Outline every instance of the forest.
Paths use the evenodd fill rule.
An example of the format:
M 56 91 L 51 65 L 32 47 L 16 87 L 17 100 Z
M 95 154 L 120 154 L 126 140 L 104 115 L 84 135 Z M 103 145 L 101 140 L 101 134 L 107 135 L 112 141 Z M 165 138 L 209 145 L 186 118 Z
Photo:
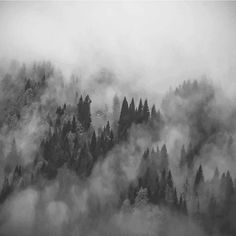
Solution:
M 219 101 L 225 98 L 212 82 L 206 79 L 187 80 L 175 88 L 168 91 L 160 102 L 150 103 L 148 97 L 140 97 L 137 93 L 133 97 L 128 94 L 114 94 L 110 101 L 102 101 L 103 107 L 93 107 L 93 90 L 84 90 L 78 77 L 74 75 L 67 82 L 50 62 L 38 62 L 31 65 L 15 65 L 1 74 L 0 89 L 0 178 L 0 229 L 1 235 L 161 235 L 236 235 L 236 227 L 234 223 L 236 215 L 236 191 L 235 164 L 236 144 L 235 140 L 236 122 L 236 108 L 229 102 L 229 109 Z M 96 80 L 102 85 L 112 82 L 108 70 L 100 74 L 104 80 Z

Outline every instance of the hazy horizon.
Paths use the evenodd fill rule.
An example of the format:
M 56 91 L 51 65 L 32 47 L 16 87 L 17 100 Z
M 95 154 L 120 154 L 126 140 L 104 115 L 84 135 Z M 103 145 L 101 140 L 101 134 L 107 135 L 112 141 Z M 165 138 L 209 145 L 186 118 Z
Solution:
M 184 80 L 198 78 L 205 76 L 212 80 L 218 85 L 228 89 L 228 94 L 233 94 L 235 86 L 234 78 L 236 74 L 236 54 L 235 50 L 236 32 L 235 28 L 236 18 L 234 12 L 236 8 L 236 3 L 231 2 L 117 2 L 6 2 L 0 2 L 0 41 L 1 61 L 10 60 L 18 60 L 22 62 L 28 62 L 40 60 L 49 60 L 61 69 L 67 78 L 74 72 L 81 74 L 85 78 L 103 68 L 107 68 L 116 74 L 121 82 L 135 81 L 137 87 L 147 91 L 156 89 L 159 94 L 167 91 L 170 86 L 176 86 Z

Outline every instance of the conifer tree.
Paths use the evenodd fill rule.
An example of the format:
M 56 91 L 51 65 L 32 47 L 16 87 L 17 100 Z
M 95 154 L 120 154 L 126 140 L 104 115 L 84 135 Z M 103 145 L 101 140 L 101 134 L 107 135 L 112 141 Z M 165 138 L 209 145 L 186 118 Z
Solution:
M 169 169 L 167 179 L 167 186 L 172 189 L 173 187 L 173 181 L 171 172 Z
M 161 149 L 161 154 L 160 152 L 161 160 L 161 168 L 163 169 L 167 169 L 169 164 L 168 157 L 167 149 L 165 144 L 164 144 Z
M 174 188 L 173 197 L 173 207 L 176 211 L 178 208 L 178 198 L 176 188 Z
M 150 114 L 150 113 L 147 100 L 145 100 L 143 108 L 143 121 L 146 122 L 149 120 Z
M 108 120 L 105 128 L 104 131 L 106 135 L 109 135 L 110 133 L 110 124 Z
M 166 171 L 167 170 L 163 169 L 161 174 L 160 185 L 160 189 L 159 193 L 160 201 L 165 202 L 166 198 Z
M 132 98 L 129 108 L 129 112 L 130 124 L 133 122 L 134 122 L 135 118 L 135 106 L 134 99 Z
M 93 159 L 96 159 L 96 154 L 97 144 L 97 140 L 95 131 L 94 131 L 91 139 L 90 148 L 91 153 L 93 157 Z
M 142 99 L 140 99 L 138 109 L 137 108 L 136 121 L 138 123 L 142 123 L 143 119 L 143 106 Z
M 158 204 L 160 200 L 160 185 L 159 176 L 157 175 L 155 183 L 155 186 L 153 195 L 152 199 L 150 199 L 154 204 Z
M 122 106 L 120 116 L 118 130 L 118 135 L 119 139 L 125 139 L 127 136 L 127 131 L 129 123 L 129 112 L 128 103 L 126 99 L 126 98 L 125 96 L 122 104 Z
M 82 121 L 83 126 L 85 129 L 86 131 L 90 126 L 91 122 L 91 118 L 90 105 L 91 101 L 88 95 L 85 98 L 83 106 L 83 123 Z
M 75 116 L 73 114 L 72 125 L 71 129 L 72 133 L 75 133 L 76 131 L 76 126 L 77 128 Z
M 151 119 L 154 120 L 155 120 L 157 116 L 157 112 L 155 106 L 156 105 L 153 105 L 151 111 Z
M 126 120 L 127 121 L 128 114 L 129 108 L 128 107 L 128 103 L 126 98 L 125 96 L 122 104 L 122 106 L 120 116 L 119 122 L 120 121 Z
M 78 108 L 78 119 L 82 125 L 83 123 L 84 118 L 83 115 L 83 98 L 81 94 L 79 101 L 78 106 L 77 104 Z
M 234 191 L 234 187 L 232 178 L 229 171 L 227 171 L 226 175 L 225 188 L 226 192 L 225 190 L 225 195 L 227 199 L 227 200 L 231 200 L 229 199 L 232 198 Z
M 203 173 L 202 166 L 200 165 L 196 174 L 195 180 L 194 183 L 194 188 L 195 192 L 197 191 L 200 184 L 204 182 L 204 178 Z

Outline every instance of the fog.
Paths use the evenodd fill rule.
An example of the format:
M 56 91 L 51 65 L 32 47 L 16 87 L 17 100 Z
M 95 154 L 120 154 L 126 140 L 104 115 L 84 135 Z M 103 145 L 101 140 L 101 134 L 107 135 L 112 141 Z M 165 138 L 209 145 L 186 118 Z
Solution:
M 236 5 L 232 2 L 209 2 L 205 3 L 199 2 L 119 2 L 93 2 L 88 3 L 82 2 L 22 2 L 16 3 L 3 1 L 0 5 L 0 48 L 2 60 L 7 59 L 17 59 L 22 62 L 36 60 L 50 60 L 62 69 L 67 78 L 74 71 L 82 75 L 85 80 L 99 69 L 104 67 L 112 70 L 120 81 L 132 81 L 137 88 L 154 93 L 162 93 L 172 86 L 176 86 L 181 81 L 191 78 L 198 78 L 203 75 L 217 82 L 218 86 L 227 86 L 228 93 L 233 94 L 233 88 L 229 84 L 235 86 L 234 79 L 236 72 L 236 53 L 234 44 L 236 39 L 235 25 L 236 19 L 235 13 Z
M 0 9 L 0 118 L 0 172 L 2 189 L 0 195 L 0 235 L 30 235 L 147 235 L 169 236 L 178 235 L 233 235 L 236 197 L 236 128 L 235 83 L 236 69 L 236 4 L 231 2 L 59 2 L 0 2 Z M 135 114 L 138 118 L 139 99 L 148 99 L 149 119 L 140 123 L 136 117 L 132 118 L 130 105 L 127 112 L 130 119 L 122 124 L 121 104 L 125 95 L 129 103 L 134 98 Z M 85 113 L 79 113 L 79 95 L 91 97 L 91 124 L 87 130 L 81 120 Z M 211 195 L 215 194 L 220 220 L 208 223 L 208 206 Z M 229 170 L 234 193 L 229 201 L 224 177 L 213 179 L 217 167 L 221 176 Z M 197 169 L 203 165 L 204 179 L 196 193 L 194 192 Z M 168 197 L 168 173 L 163 177 L 162 166 L 173 173 L 172 186 Z M 158 203 L 150 197 L 154 193 L 150 189 L 161 192 L 161 182 L 165 187 L 163 200 L 158 194 Z M 171 208 L 173 191 L 176 190 L 178 210 Z M 152 103 L 160 112 L 160 118 L 150 116 Z M 185 162 L 181 168 L 181 149 L 184 144 L 186 149 Z M 187 201 L 188 212 L 182 213 L 180 198 Z M 94 162 L 87 177 L 83 176 L 89 161 Z M 127 138 L 120 137 L 119 128 L 127 128 Z M 96 136 L 95 152 L 92 146 L 93 131 Z M 146 176 L 149 182 L 143 190 L 142 181 Z M 165 161 L 161 160 L 165 145 L 167 149 Z M 66 127 L 69 121 L 71 127 L 75 116 L 75 129 Z M 12 188 L 5 196 L 4 185 Z M 188 191 L 184 188 L 188 177 L 190 184 Z M 103 154 L 103 145 L 111 146 Z M 108 120 L 111 127 L 102 129 Z M 145 157 L 147 147 L 151 152 Z M 111 141 L 110 128 L 114 131 Z M 48 176 L 56 170 L 55 176 Z M 224 217 L 231 221 L 225 223 Z M 62 112 L 60 107 L 67 106 Z

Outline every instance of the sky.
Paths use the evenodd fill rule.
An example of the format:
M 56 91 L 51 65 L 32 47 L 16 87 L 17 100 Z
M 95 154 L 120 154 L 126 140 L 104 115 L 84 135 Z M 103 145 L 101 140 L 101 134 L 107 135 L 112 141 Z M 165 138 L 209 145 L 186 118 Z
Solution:
M 113 71 L 121 82 L 134 81 L 137 87 L 142 88 L 147 91 L 156 89 L 159 93 L 166 92 L 170 86 L 176 87 L 182 80 L 200 78 L 205 75 L 233 95 L 236 85 L 235 79 L 236 71 L 236 3 L 232 2 L 0 2 L 0 61 L 16 59 L 22 62 L 27 62 L 41 60 L 50 60 L 61 69 L 66 76 L 75 71 L 88 76 L 103 68 L 107 68 Z

